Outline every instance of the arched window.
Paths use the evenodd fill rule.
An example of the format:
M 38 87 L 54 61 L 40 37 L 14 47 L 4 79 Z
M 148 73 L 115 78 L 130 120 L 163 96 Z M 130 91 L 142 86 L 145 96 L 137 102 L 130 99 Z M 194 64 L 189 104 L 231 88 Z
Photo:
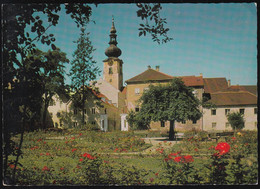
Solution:
M 109 74 L 113 74 L 112 67 L 109 67 Z

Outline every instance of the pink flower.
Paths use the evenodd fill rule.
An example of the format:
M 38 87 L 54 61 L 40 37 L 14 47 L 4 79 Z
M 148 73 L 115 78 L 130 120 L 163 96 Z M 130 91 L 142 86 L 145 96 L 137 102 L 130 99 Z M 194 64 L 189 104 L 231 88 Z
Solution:
M 150 182 L 153 182 L 154 180 L 154 178 L 150 178 Z

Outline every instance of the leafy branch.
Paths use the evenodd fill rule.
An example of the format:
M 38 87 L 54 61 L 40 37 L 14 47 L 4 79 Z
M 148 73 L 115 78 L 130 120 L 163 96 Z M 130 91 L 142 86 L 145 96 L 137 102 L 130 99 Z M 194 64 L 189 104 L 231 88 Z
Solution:
M 153 3 L 152 5 L 148 4 L 136 3 L 138 4 L 136 4 L 139 9 L 137 12 L 137 16 L 146 22 L 144 24 L 140 24 L 139 32 L 139 36 L 146 36 L 146 33 L 150 33 L 153 41 L 159 43 L 157 44 L 170 42 L 173 38 L 168 37 L 168 34 L 169 28 L 165 28 L 164 24 L 167 24 L 166 18 L 161 18 L 160 15 L 160 11 L 162 8 L 160 4 L 161 3 Z

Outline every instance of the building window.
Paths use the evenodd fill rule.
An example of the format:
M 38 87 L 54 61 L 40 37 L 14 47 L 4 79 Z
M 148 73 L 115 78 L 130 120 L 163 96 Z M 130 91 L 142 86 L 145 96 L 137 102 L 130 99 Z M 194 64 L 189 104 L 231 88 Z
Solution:
M 186 121 L 185 120 L 180 123 L 185 124 L 186 124 Z
M 94 124 L 97 122 L 93 121 L 91 123 L 92 125 L 96 125 Z
M 139 112 L 139 107 L 135 107 L 135 112 Z
M 85 108 L 84 110 L 84 114 L 87 114 L 87 110 Z
M 257 114 L 257 110 L 258 112 L 257 108 L 254 108 L 254 114 Z
M 225 115 L 226 115 L 230 113 L 230 109 L 225 109 Z
M 61 117 L 61 113 L 59 112 L 57 112 L 57 117 Z
M 74 109 L 74 115 L 78 114 L 77 113 L 77 109 Z
M 212 128 L 216 128 L 217 123 L 215 122 L 212 123 Z
M 107 109 L 105 107 L 105 114 L 107 114 Z
M 230 123 L 228 122 L 226 122 L 225 125 L 226 128 L 230 127 Z
M 135 88 L 135 94 L 138 95 L 140 94 L 140 89 L 139 88 Z
M 212 109 L 211 111 L 211 115 L 216 115 L 216 109 Z
M 109 74 L 113 74 L 112 67 L 109 67 Z
M 163 121 L 161 121 L 161 127 L 165 127 L 165 122 Z
M 77 122 L 74 122 L 74 127 L 77 127 Z
M 198 122 L 195 120 L 193 120 L 192 123 L 195 124 Z
M 193 90 L 192 92 L 195 97 L 197 97 L 198 93 L 198 91 L 197 90 Z
M 242 114 L 246 113 L 245 112 L 245 109 L 241 109 L 238 111 Z
M 95 108 L 92 108 L 92 114 L 95 114 Z

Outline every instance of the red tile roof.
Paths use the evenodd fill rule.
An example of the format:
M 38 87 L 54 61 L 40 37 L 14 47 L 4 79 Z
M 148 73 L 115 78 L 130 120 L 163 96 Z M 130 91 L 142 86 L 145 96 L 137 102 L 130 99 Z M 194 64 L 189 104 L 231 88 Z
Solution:
M 208 101 L 218 106 L 237 105 L 257 105 L 257 96 L 247 91 L 228 91 L 224 92 L 221 92 L 211 93 L 211 99 Z
M 202 86 L 204 85 L 203 78 L 202 76 L 182 76 L 178 78 L 182 78 L 182 79 L 186 86 Z
M 226 78 L 203 78 L 204 84 L 204 92 L 207 93 L 212 93 L 223 90 L 228 88 L 228 84 Z
M 101 101 L 107 104 L 116 107 L 111 103 L 109 103 L 109 99 L 103 94 L 92 89 L 93 88 L 87 87 L 90 91 L 91 89 L 91 91 L 97 98 L 101 99 Z
M 147 70 L 141 73 L 130 79 L 126 80 L 126 83 L 140 82 L 151 81 L 155 81 L 168 80 L 173 79 L 173 77 L 169 75 L 163 73 L 155 70 L 153 69 L 147 69 Z
M 127 84 L 131 83 L 135 83 L 153 81 L 167 81 L 171 80 L 176 77 L 168 75 L 153 69 L 147 69 L 147 70 L 136 76 L 126 81 Z M 182 78 L 182 79 L 187 86 L 203 86 L 203 80 L 202 76 L 180 76 L 177 78 Z
M 257 95 L 257 86 L 255 85 L 234 85 L 232 86 L 231 86 L 224 90 L 222 90 L 223 92 L 226 91 L 247 91 L 255 95 Z

